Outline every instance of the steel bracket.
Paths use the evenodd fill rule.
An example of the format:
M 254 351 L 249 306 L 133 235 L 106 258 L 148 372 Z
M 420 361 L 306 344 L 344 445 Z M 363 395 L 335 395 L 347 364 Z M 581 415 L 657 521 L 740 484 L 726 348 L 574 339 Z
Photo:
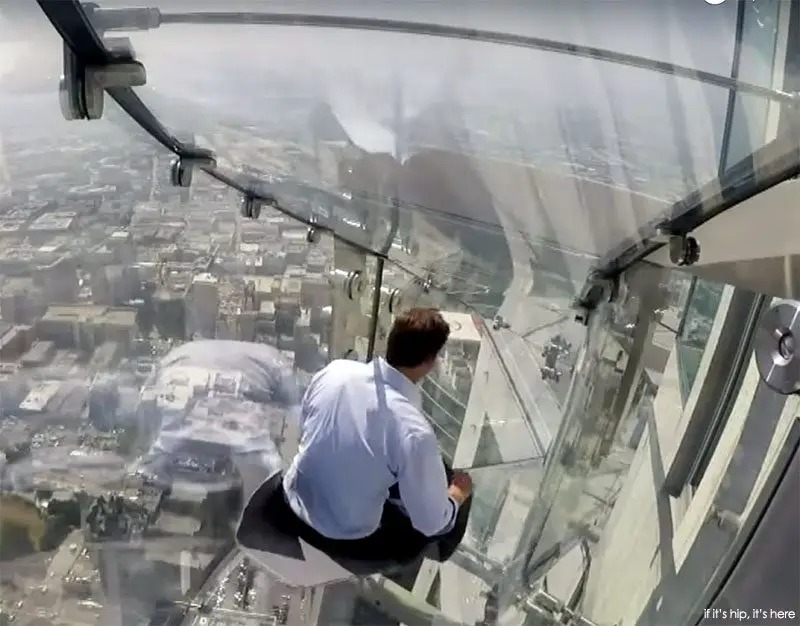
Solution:
M 366 287 L 363 274 L 358 270 L 350 271 L 339 269 L 334 269 L 329 276 L 329 281 L 333 289 L 345 296 L 345 300 L 357 302 L 363 294 Z
M 523 609 L 530 615 L 534 615 L 542 622 L 554 625 L 571 626 L 597 626 L 593 621 L 583 615 L 578 611 L 568 606 L 565 602 L 541 589 L 537 589 L 529 596 L 521 599 Z
M 106 89 L 138 87 L 146 84 L 146 71 L 143 64 L 135 60 L 135 53 L 128 38 L 114 38 L 105 42 L 111 59 L 100 65 L 86 65 L 65 43 L 63 47 L 63 73 L 59 82 L 59 98 L 62 114 L 67 121 L 102 119 L 105 93 Z
M 240 195 L 239 203 L 241 216 L 248 219 L 257 220 L 260 216 L 263 206 L 274 206 L 274 202 L 268 201 L 253 193 L 244 193 Z
M 190 187 L 193 179 L 193 173 L 196 168 L 212 168 L 216 166 L 216 161 L 212 152 L 207 150 L 203 150 L 192 147 L 193 156 L 187 156 L 175 158 L 171 163 L 170 176 L 172 185 L 177 187 L 186 188 Z
M 596 272 L 592 272 L 587 278 L 581 292 L 571 306 L 575 311 L 575 321 L 587 326 L 592 313 L 601 305 L 612 301 L 616 296 L 619 288 L 619 284 L 617 278 L 608 278 Z
M 661 243 L 668 246 L 670 260 L 675 266 L 682 267 L 687 267 L 695 264 L 699 261 L 700 255 L 700 246 L 696 238 L 686 233 L 679 233 L 670 229 L 668 225 L 661 225 L 656 230 L 656 234 L 651 240 L 656 243 Z

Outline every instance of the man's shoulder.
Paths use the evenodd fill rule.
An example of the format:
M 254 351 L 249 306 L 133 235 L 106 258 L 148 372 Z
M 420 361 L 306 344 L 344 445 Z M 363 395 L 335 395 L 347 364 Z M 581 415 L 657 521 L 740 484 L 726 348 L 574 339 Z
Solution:
M 338 359 L 331 362 L 312 377 L 310 387 L 319 387 L 323 386 L 328 387 L 349 385 L 363 383 L 367 378 L 368 374 L 365 364 L 355 361 L 343 359 Z
M 322 371 L 352 370 L 359 369 L 367 369 L 367 364 L 360 361 L 349 359 L 333 359 Z
M 366 364 L 358 361 L 343 359 L 337 359 L 332 361 L 316 374 L 317 378 L 349 377 L 361 375 L 365 375 L 369 372 Z
M 392 390 L 388 390 L 386 396 L 387 407 L 395 416 L 400 432 L 406 437 L 410 436 L 416 438 L 426 436 L 433 434 L 433 429 L 424 415 L 419 408 L 414 405 L 410 400 L 397 391 Z

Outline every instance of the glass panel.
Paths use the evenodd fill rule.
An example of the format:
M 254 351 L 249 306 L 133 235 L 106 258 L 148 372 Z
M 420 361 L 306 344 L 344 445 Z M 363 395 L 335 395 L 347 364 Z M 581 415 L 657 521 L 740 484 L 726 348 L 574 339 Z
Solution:
M 456 235 L 464 254 L 487 259 L 486 266 L 508 269 L 506 233 L 518 232 L 594 254 L 605 254 L 663 212 L 668 204 L 716 176 L 728 91 L 656 72 L 513 47 L 399 34 L 253 25 L 179 25 L 179 16 L 157 30 L 130 34 L 138 54 L 148 69 L 148 86 L 140 96 L 170 128 L 190 128 L 197 138 L 212 145 L 229 165 L 335 192 L 363 192 L 377 202 L 393 188 L 404 206 L 415 207 L 435 229 Z M 373 205 L 386 224 L 390 203 Z M 556 85 L 543 99 L 540 84 Z M 727 7 L 719 7 L 719 23 L 726 21 Z M 242 65 L 242 51 L 258 51 Z M 185 43 L 204 40 L 202 49 Z M 408 68 L 426 67 L 424 76 Z M 619 188 L 643 194 L 632 197 Z M 417 270 L 429 261 L 419 258 Z M 729 55 L 723 73 L 730 71 Z
M 493 328 L 456 296 L 441 290 L 434 284 L 423 281 L 395 263 L 388 263 L 383 272 L 384 306 L 397 306 L 390 311 L 382 307 L 375 354 L 383 354 L 387 330 L 395 313 L 412 306 L 437 306 L 451 325 L 451 336 L 440 359 L 438 369 L 422 383 L 423 409 L 430 419 L 439 440 L 443 456 L 456 467 L 469 469 L 475 483 L 475 494 L 465 539 L 452 561 L 460 581 L 459 586 L 439 590 L 440 607 L 445 614 L 482 614 L 484 601 L 479 594 L 488 592 L 503 574 L 503 566 L 514 557 L 528 508 L 533 501 L 541 476 L 545 451 L 550 432 L 545 428 L 558 428 L 559 408 L 521 404 L 512 381 L 518 381 L 519 371 L 508 373 L 506 362 L 498 358 L 503 349 L 499 333 L 512 331 Z M 410 590 L 414 583 L 414 575 L 397 582 Z M 523 411 L 523 407 L 536 411 L 533 422 Z M 551 411 L 546 424 L 540 413 L 547 409 Z M 547 383 L 539 381 L 539 394 L 543 395 Z
M 689 435 L 666 370 L 675 341 L 661 341 L 657 323 L 672 295 L 660 286 L 685 283 L 685 279 L 660 268 L 641 266 L 626 274 L 627 294 L 620 302 L 600 310 L 590 326 L 588 344 L 577 365 L 575 380 L 562 424 L 548 457 L 540 489 L 526 524 L 519 557 L 511 562 L 505 578 L 508 595 L 498 589 L 502 623 L 512 623 L 521 605 L 511 597 L 519 587 L 537 580 L 539 590 L 530 595 L 526 611 L 554 621 L 555 615 L 546 608 L 553 597 L 568 603 L 581 615 L 597 624 L 630 623 L 689 623 L 712 599 L 716 582 L 727 578 L 722 565 L 732 555 L 737 534 L 727 521 L 737 514 L 737 525 L 760 515 L 759 494 L 771 488 L 768 475 L 780 461 L 780 451 L 795 419 L 796 403 L 791 404 L 759 382 L 750 349 L 740 373 L 743 381 L 733 381 L 730 415 L 708 446 L 698 451 L 698 459 L 711 464 L 703 480 L 676 500 L 665 496 L 661 485 L 682 437 Z M 700 300 L 714 294 L 716 310 L 722 286 L 711 283 L 697 286 L 705 291 Z M 742 323 L 719 309 L 720 323 Z M 632 317 L 639 320 L 635 325 L 619 323 Z M 740 307 L 736 315 L 749 313 Z
M 475 467 L 469 470 L 474 482 L 474 493 L 470 521 L 465 539 L 460 549 L 460 554 L 481 564 L 488 571 L 476 577 L 483 583 L 494 583 L 502 575 L 501 571 L 515 556 L 522 533 L 522 525 L 539 487 L 544 467 L 544 457 L 514 463 L 497 463 L 481 467 L 476 457 Z
M 413 306 L 434 306 L 440 308 L 451 327 L 451 336 L 436 370 L 422 384 L 423 410 L 430 416 L 446 458 L 461 467 L 470 467 L 479 462 L 481 466 L 544 457 L 549 433 L 543 431 L 544 426 L 535 426 L 526 409 L 539 409 L 535 403 L 529 407 L 518 400 L 517 390 L 511 387 L 518 379 L 518 372 L 509 370 L 505 359 L 499 360 L 504 344 L 497 331 L 462 300 L 430 283 L 426 292 L 424 282 L 398 265 L 389 262 L 384 270 L 383 287 L 387 294 L 397 293 L 395 313 Z M 377 356 L 383 353 L 385 337 L 393 317 L 390 312 L 382 318 L 376 349 Z M 557 407 L 548 415 L 550 427 L 559 420 Z
M 241 560 L 224 558 L 232 547 L 232 529 L 242 505 L 237 473 L 230 461 L 231 454 L 268 465 L 281 462 L 270 442 L 279 442 L 281 455 L 290 457 L 297 440 L 293 411 L 305 381 L 328 360 L 336 298 L 328 279 L 337 253 L 328 237 L 312 250 L 306 243 L 306 228 L 271 210 L 254 223 L 239 218 L 236 193 L 200 176 L 189 191 L 180 191 L 167 184 L 168 162 L 149 137 L 131 135 L 131 121 L 106 100 L 106 121 L 83 124 L 63 122 L 52 87 L 60 65 L 61 43 L 47 24 L 29 23 L 18 39 L 4 39 L 0 59 L 12 53 L 33 63 L 3 69 L 0 100 L 4 162 L 0 190 L 4 229 L 2 322 L 6 348 L 3 353 L 2 496 L 0 523 L 0 558 L 3 562 L 3 617 L 133 624 L 180 610 L 213 570 L 221 573 Z M 256 343 L 276 347 L 284 358 L 269 389 L 241 360 L 258 359 Z M 250 600 L 234 575 L 213 598 L 222 610 L 234 611 Z M 202 338 L 254 341 L 209 352 Z
M 711 331 L 723 293 L 725 285 L 707 280 L 698 279 L 695 284 L 685 310 L 681 333 L 677 339 L 678 358 L 677 362 L 682 400 L 686 401 L 694 383 Z
M 376 280 L 380 263 L 326 237 L 311 252 L 305 227 L 266 209 L 258 222 L 243 222 L 236 211 L 237 196 L 213 181 L 197 180 L 191 190 L 175 190 L 167 183 L 167 160 L 108 100 L 105 121 L 66 125 L 58 115 L 54 84 L 60 70 L 62 46 L 39 14 L 3 10 L 0 24 L 0 205 L 5 207 L 2 317 L 7 326 L 2 355 L 2 483 L 0 558 L 3 562 L 3 619 L 136 624 L 159 621 L 187 609 L 203 623 L 210 605 L 225 622 L 245 615 L 303 625 L 316 623 L 315 614 L 342 615 L 344 623 L 378 623 L 373 604 L 397 622 L 432 622 L 435 605 L 451 622 L 489 621 L 498 604 L 505 610 L 502 623 L 520 623 L 529 598 L 518 595 L 547 574 L 545 589 L 558 590 L 562 560 L 584 550 L 596 561 L 584 611 L 602 623 L 618 623 L 627 606 L 618 599 L 651 573 L 643 566 L 626 581 L 618 562 L 668 560 L 662 544 L 642 550 L 635 543 L 636 490 L 659 491 L 636 481 L 655 457 L 655 400 L 669 349 L 647 321 L 667 316 L 677 281 L 649 267 L 629 276 L 627 300 L 598 312 L 586 346 L 584 329 L 564 314 L 573 295 L 598 255 L 637 235 L 667 204 L 716 175 L 728 92 L 692 80 L 594 61 L 490 44 L 333 29 L 177 25 L 181 6 L 208 10 L 214 6 L 175 2 L 160 31 L 129 34 L 150 72 L 142 97 L 171 129 L 217 149 L 225 166 L 261 178 L 296 215 L 316 219 L 374 250 L 393 241 L 374 321 L 370 289 L 342 289 L 342 279 Z M 467 537 L 453 560 L 440 568 L 426 603 L 407 592 L 418 580 L 416 571 L 389 578 L 292 593 L 256 570 L 232 549 L 232 529 L 241 506 L 240 475 L 230 457 L 273 468 L 297 443 L 292 417 L 309 376 L 333 357 L 364 358 L 370 322 L 378 324 L 376 353 L 379 353 L 393 312 L 416 303 L 441 307 L 452 321 L 453 335 L 440 367 L 424 384 L 425 405 L 446 456 L 475 475 L 476 496 Z M 727 74 L 734 2 L 685 10 L 642 8 L 588 9 L 587 18 L 534 11 L 513 17 L 479 8 L 457 15 L 430 2 L 432 21 L 473 20 L 482 26 L 537 33 L 692 64 Z M 747 154 L 764 143 L 756 104 L 736 108 L 731 154 Z M 275 376 L 267 390 L 242 362 L 270 345 L 283 354 L 262 365 Z M 636 22 L 629 38 L 608 27 L 609 9 Z M 247 339 L 229 350 L 210 349 L 202 339 Z M 602 580 L 622 582 L 614 597 L 602 589 Z M 766 388 L 759 388 L 771 410 L 780 405 Z M 422 18 L 404 7 L 391 17 Z M 688 317 L 681 345 L 692 345 Z M 215 8 L 234 11 L 247 5 L 220 3 Z M 706 310 L 712 295 L 688 306 Z M 613 507 L 629 497 L 628 513 Z
M 194 278 L 181 302 L 186 302 L 186 338 L 195 340 L 181 346 L 181 338 L 149 337 L 150 355 L 163 356 L 143 388 L 137 425 L 140 429 L 135 475 L 151 488 L 168 489 L 150 527 L 181 548 L 159 547 L 150 531 L 143 534 L 137 548 L 125 544 L 125 560 L 115 556 L 103 578 L 110 586 L 114 576 L 121 580 L 131 568 L 141 571 L 141 583 L 124 582 L 121 604 L 149 616 L 160 607 L 178 612 L 184 599 L 214 572 L 213 603 L 224 611 L 244 611 L 257 599 L 249 590 L 257 573 L 238 555 L 220 562 L 233 548 L 231 532 L 242 509 L 239 467 L 261 466 L 265 475 L 295 454 L 297 443 L 296 403 L 311 375 L 325 364 L 340 329 L 333 321 L 349 318 L 348 332 L 357 334 L 367 328 L 352 312 L 362 309 L 361 301 L 347 302 L 342 290 L 332 290 L 327 276 L 336 262 L 351 263 L 360 256 L 325 236 L 313 247 L 306 244 L 306 228 L 273 211 L 266 211 L 258 221 L 247 221 L 237 215 L 235 195 L 202 178 L 192 187 L 199 203 L 214 198 L 220 207 L 213 216 L 229 233 L 225 244 L 218 244 L 209 271 Z M 171 281 L 181 270 L 181 262 L 168 260 L 161 273 Z M 255 343 L 217 343 L 226 339 Z M 160 560 L 146 554 L 158 549 Z M 201 338 L 216 338 L 216 342 L 201 342 Z
M 597 623 L 614 623 L 626 614 L 654 623 L 691 623 L 699 619 L 736 562 L 747 533 L 738 533 L 726 525 L 734 514 L 742 529 L 757 525 L 774 484 L 772 474 L 781 471 L 785 445 L 797 445 L 791 430 L 796 427 L 797 402 L 768 388 L 760 381 L 751 350 L 747 350 L 739 381 L 731 381 L 733 394 L 724 423 L 719 426 L 720 430 L 698 453 L 697 460 L 708 463 L 708 471 L 693 489 L 689 489 L 678 499 L 667 498 L 659 488 L 676 446 L 688 434 L 666 383 L 658 390 L 631 465 L 631 470 L 596 551 L 581 609 Z M 732 314 L 733 307 L 722 322 L 742 323 L 731 315 L 749 315 L 745 309 Z M 760 579 L 765 572 L 749 572 Z M 721 403 L 726 398 L 717 392 Z
M 159 498 L 146 489 L 139 492 L 127 469 L 135 439 L 126 426 L 134 419 L 141 373 L 137 366 L 151 356 L 137 337 L 143 318 L 137 315 L 153 274 L 146 258 L 139 264 L 134 253 L 142 239 L 167 238 L 176 233 L 170 219 L 163 217 L 163 230 L 131 225 L 137 208 L 145 213 L 163 181 L 153 176 L 155 162 L 164 157 L 149 137 L 131 135 L 129 118 L 107 101 L 105 119 L 88 124 L 66 123 L 59 110 L 57 83 L 61 68 L 62 42 L 40 11 L 16 4 L 20 14 L 8 14 L 6 4 L 0 11 L 0 230 L 3 242 L 0 257 L 0 370 L 0 567 L 2 571 L 0 621 L 56 621 L 61 618 L 95 624 L 99 607 L 86 600 L 103 602 L 97 546 L 80 531 L 103 496 L 109 508 L 119 505 L 116 532 L 123 523 L 134 536 Z M 165 208 L 180 203 L 178 191 L 169 190 L 158 197 Z M 111 501 L 110 494 L 120 492 L 123 499 Z
M 658 320 L 662 328 L 677 335 L 684 319 L 688 300 L 693 292 L 696 279 L 692 275 L 678 271 L 672 271 L 665 287 L 666 300 L 663 308 L 659 313 Z
M 368 1 L 351 6 L 333 7 L 324 2 L 306 1 L 300 4 L 289 2 L 271 2 L 267 8 L 246 0 L 186 0 L 179 2 L 172 0 L 103 0 L 100 4 L 103 8 L 117 6 L 131 7 L 138 6 L 156 7 L 165 13 L 200 11 L 264 11 L 295 14 L 299 12 L 354 17 L 403 20 L 496 31 L 505 33 L 573 42 L 577 45 L 598 47 L 620 52 L 662 59 L 718 74 L 728 74 L 736 19 L 736 8 L 733 2 L 714 3 L 700 2 L 685 7 L 667 6 L 655 0 L 621 3 L 605 8 L 589 6 L 579 14 L 536 5 L 510 5 L 501 11 L 478 2 L 463 3 L 456 12 L 448 0 L 433 1 L 412 7 L 377 1 Z M 631 23 L 637 27 L 625 41 L 621 41 L 615 30 L 599 26 L 604 19 L 625 29 Z M 685 39 L 682 46 L 669 45 L 676 38 Z M 544 14 L 548 16 L 547 20 L 537 19 Z
M 670 280 L 660 269 L 643 266 L 632 281 L 629 297 L 618 305 L 610 305 L 597 313 L 589 329 L 589 342 L 577 362 L 573 387 L 565 411 L 565 418 L 552 445 L 545 468 L 545 477 L 525 526 L 525 535 L 513 571 L 525 581 L 537 579 L 547 573 L 553 563 L 583 543 L 595 544 L 599 539 L 631 466 L 635 450 L 641 445 L 643 428 L 652 412 L 652 398 L 656 392 L 662 372 L 644 364 L 646 353 L 652 355 L 646 360 L 664 365 L 669 348 L 662 347 L 655 340 L 655 325 L 649 323 L 664 306 L 669 296 L 661 286 Z M 627 319 L 645 320 L 640 324 L 629 324 Z M 663 358 L 652 359 L 656 352 Z M 569 595 L 561 590 L 562 598 Z
M 760 0 L 741 3 L 742 25 L 740 59 L 737 70 L 739 80 L 765 85 L 771 84 L 772 80 L 778 33 L 780 3 Z M 735 94 L 732 109 L 728 112 L 730 127 L 730 136 L 728 140 L 727 153 L 723 155 L 721 165 L 722 169 L 732 166 L 752 153 L 755 147 L 762 144 L 766 135 L 767 116 L 770 108 L 768 101 L 745 94 Z

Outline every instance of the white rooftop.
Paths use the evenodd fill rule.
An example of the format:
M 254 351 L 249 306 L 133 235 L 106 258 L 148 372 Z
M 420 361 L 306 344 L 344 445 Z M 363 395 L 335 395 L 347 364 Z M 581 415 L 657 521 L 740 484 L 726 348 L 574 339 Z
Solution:
M 458 312 L 450 312 L 444 311 L 440 313 L 450 326 L 450 341 L 469 342 L 475 342 L 480 343 L 482 337 L 474 320 L 472 315 Z

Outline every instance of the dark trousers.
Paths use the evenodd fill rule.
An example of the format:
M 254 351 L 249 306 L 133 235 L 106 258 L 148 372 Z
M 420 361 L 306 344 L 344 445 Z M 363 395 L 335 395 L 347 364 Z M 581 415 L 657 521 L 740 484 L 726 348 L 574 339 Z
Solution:
M 288 504 L 281 487 L 274 503 L 270 503 L 270 518 L 283 532 L 299 536 L 327 554 L 364 561 L 392 561 L 402 564 L 413 562 L 423 553 L 441 562 L 448 560 L 460 545 L 466 531 L 472 499 L 468 498 L 459 509 L 454 527 L 445 534 L 429 537 L 416 530 L 407 515 L 397 506 L 388 500 L 384 505 L 380 525 L 376 531 L 365 538 L 349 540 L 331 539 L 322 535 L 296 516 Z M 399 498 L 398 490 L 394 485 L 390 491 L 390 498 Z M 449 482 L 452 477 L 452 470 L 445 464 Z M 435 545 L 435 550 L 427 551 L 431 544 Z

